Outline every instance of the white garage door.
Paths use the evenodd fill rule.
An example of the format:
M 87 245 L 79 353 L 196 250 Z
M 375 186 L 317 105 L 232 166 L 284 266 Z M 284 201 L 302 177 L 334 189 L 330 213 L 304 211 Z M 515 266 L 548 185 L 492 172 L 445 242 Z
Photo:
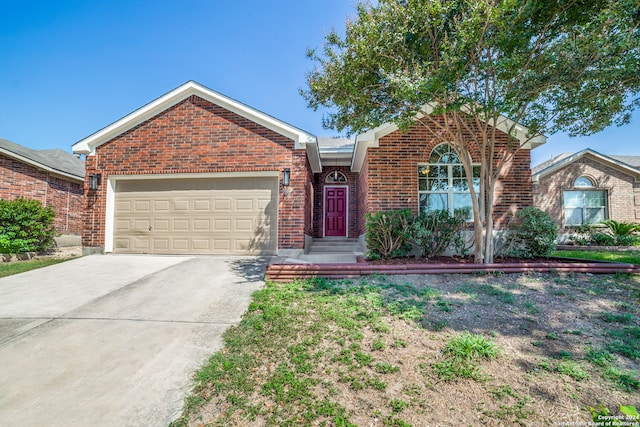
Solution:
M 277 235 L 277 179 L 265 177 L 243 178 L 134 180 L 119 180 L 116 185 L 114 229 L 114 253 L 190 254 L 275 254 Z

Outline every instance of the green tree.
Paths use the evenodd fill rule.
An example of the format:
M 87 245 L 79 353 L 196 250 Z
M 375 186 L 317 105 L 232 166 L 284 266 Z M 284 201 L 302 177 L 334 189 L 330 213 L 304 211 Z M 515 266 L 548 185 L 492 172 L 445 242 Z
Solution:
M 322 52 L 311 51 L 307 53 L 317 67 L 307 75 L 307 87 L 302 92 L 311 108 L 328 107 L 330 111 L 324 121 L 325 127 L 352 134 L 392 122 L 404 130 L 415 124 L 423 125 L 435 136 L 451 143 L 463 163 L 469 181 L 474 217 L 475 261 L 493 262 L 493 211 L 495 188 L 500 175 L 519 150 L 540 141 L 541 135 L 563 130 L 573 135 L 585 135 L 597 132 L 614 123 L 627 124 L 631 112 L 639 103 L 640 73 L 639 0 L 380 0 L 376 6 L 359 2 L 355 17 L 347 22 L 345 34 L 329 33 Z M 472 184 L 471 154 L 478 151 L 482 168 L 479 191 L 475 191 Z M 500 145 L 495 142 L 502 128 L 511 138 L 510 143 Z M 524 136 L 520 123 L 529 129 Z

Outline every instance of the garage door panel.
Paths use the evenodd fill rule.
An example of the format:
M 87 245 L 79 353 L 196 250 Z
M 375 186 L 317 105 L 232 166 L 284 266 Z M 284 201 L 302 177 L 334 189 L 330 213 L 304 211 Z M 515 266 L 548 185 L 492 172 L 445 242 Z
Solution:
M 190 200 L 174 200 L 174 210 L 177 211 L 189 211 L 191 207 L 191 205 Z
M 121 182 L 116 183 L 114 234 L 114 251 L 121 253 L 212 254 L 274 254 L 276 245 L 277 183 L 276 178 L 225 178 L 221 179 L 194 180 L 186 179 Z
M 147 213 L 151 211 L 151 201 L 147 200 L 135 200 L 133 206 L 133 211 L 137 213 Z
M 157 232 L 167 231 L 167 233 L 170 229 L 170 219 L 168 218 L 155 218 L 157 219 L 153 219 L 152 231 L 153 230 Z
M 118 201 L 115 205 L 115 208 L 116 214 L 121 213 L 129 213 L 133 211 L 133 205 L 131 200 L 120 200 L 122 201 Z
M 226 211 L 230 212 L 232 209 L 232 199 L 230 198 L 216 198 L 214 201 L 214 210 L 217 211 Z
M 254 204 L 254 200 L 252 199 L 248 199 L 245 198 L 241 199 L 236 199 L 235 202 L 235 210 L 238 211 L 251 211 L 255 208 L 253 208 Z
M 213 224 L 213 231 L 216 232 L 228 232 L 232 230 L 232 223 L 231 219 L 227 218 L 223 219 L 214 219 Z
M 149 243 L 150 243 L 148 238 L 134 238 L 132 239 L 133 245 L 133 249 L 138 250 L 143 250 L 147 251 L 150 247 Z
M 155 200 L 153 204 L 153 209 L 155 213 L 162 212 L 168 212 L 170 211 L 170 207 L 171 205 L 170 200 L 166 199 L 168 200 Z
M 194 210 L 200 212 L 208 212 L 211 210 L 212 200 L 210 199 L 201 199 L 197 200 L 194 200 Z
M 252 219 L 237 219 L 236 218 L 235 223 L 234 231 L 240 232 L 244 232 L 251 231 L 255 230 L 254 224 L 254 220 Z
M 193 222 L 193 227 L 194 231 L 207 232 L 212 231 L 211 220 L 210 218 L 206 218 L 204 219 L 200 218 L 198 219 L 194 219 Z

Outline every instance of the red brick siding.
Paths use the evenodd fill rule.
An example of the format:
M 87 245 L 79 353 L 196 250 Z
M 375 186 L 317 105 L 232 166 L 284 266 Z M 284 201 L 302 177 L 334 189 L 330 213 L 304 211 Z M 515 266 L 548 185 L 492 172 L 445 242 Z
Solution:
M 45 206 L 53 207 L 55 213 L 54 226 L 59 233 L 80 235 L 82 231 L 82 208 L 83 198 L 82 183 L 66 179 L 9 157 L 0 155 L 0 198 L 11 200 L 17 198 L 34 199 L 39 201 Z
M 314 187 L 315 191 L 314 198 L 314 220 L 315 238 L 322 238 L 324 234 L 324 195 L 325 181 L 327 176 L 337 170 L 341 172 L 347 177 L 347 184 L 334 184 L 337 185 L 346 185 L 348 188 L 348 238 L 357 238 L 358 234 L 357 230 L 358 214 L 358 174 L 351 172 L 349 166 L 329 166 L 324 168 L 323 172 L 314 176 Z
M 415 125 L 407 132 L 396 131 L 380 139 L 379 148 L 368 148 L 365 173 L 368 193 L 359 203 L 361 209 L 360 213 L 359 231 L 362 232 L 364 225 L 364 215 L 369 212 L 403 209 L 409 209 L 416 214 L 418 210 L 418 185 L 417 164 L 428 163 L 429 157 L 435 147 L 447 140 L 436 138 L 423 125 Z M 532 190 L 530 168 L 530 150 L 522 149 L 517 154 L 510 165 L 504 169 L 496 186 L 494 209 L 495 228 L 503 228 L 508 213 L 522 206 L 530 206 L 532 202 Z M 474 162 L 480 162 L 478 149 L 470 143 L 470 150 Z M 500 132 L 497 138 L 498 145 L 505 147 L 508 139 L 506 134 Z
M 196 96 L 192 96 L 97 148 L 95 155 L 87 158 L 87 174 L 102 173 L 102 184 L 97 191 L 89 191 L 86 185 L 87 203 L 84 222 L 83 244 L 88 247 L 104 246 L 105 208 L 107 181 L 110 175 L 275 171 L 279 172 L 284 168 L 291 168 L 291 184 L 286 195 L 279 191 L 278 248 L 302 248 L 304 243 L 306 194 L 305 187 L 308 183 L 307 163 L 305 150 L 294 150 L 294 141 Z
M 307 157 L 306 159 L 306 176 L 305 195 L 306 205 L 304 206 L 305 220 L 305 235 L 312 237 L 314 236 L 314 214 L 315 210 L 314 205 L 314 193 L 315 189 L 314 184 L 314 177 Z
M 563 191 L 573 189 L 573 183 L 579 176 L 586 176 L 595 181 L 597 189 L 607 190 L 608 217 L 617 221 L 626 222 L 640 222 L 640 190 L 634 182 L 634 177 L 624 172 L 606 165 L 591 157 L 582 157 L 560 169 L 542 177 L 534 187 L 533 199 L 535 206 L 547 212 L 560 226 L 564 228 L 564 212 Z
M 368 152 L 365 157 L 363 165 L 358 175 L 358 184 L 357 207 L 358 211 L 357 222 L 357 235 L 360 236 L 366 234 L 366 212 L 370 212 L 368 201 L 369 196 L 368 185 L 368 172 L 369 168 L 368 161 Z

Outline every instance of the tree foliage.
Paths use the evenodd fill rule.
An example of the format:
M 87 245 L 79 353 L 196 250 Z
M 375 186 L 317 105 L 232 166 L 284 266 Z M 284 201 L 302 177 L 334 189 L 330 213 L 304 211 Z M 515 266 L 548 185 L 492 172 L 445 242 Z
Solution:
M 302 92 L 311 108 L 330 107 L 323 125 L 351 134 L 393 122 L 404 130 L 417 123 L 431 131 L 434 137 L 451 143 L 464 165 L 467 176 L 471 181 L 472 153 L 479 153 L 482 172 L 479 192 L 469 183 L 473 203 L 475 256 L 477 262 L 491 262 L 493 257 L 493 210 L 496 182 L 519 149 L 535 145 L 541 135 L 563 130 L 573 135 L 585 135 L 597 132 L 614 123 L 628 123 L 631 111 L 639 104 L 640 70 L 640 0 L 381 0 L 375 5 L 358 3 L 355 17 L 347 22 L 346 34 L 330 33 L 321 52 L 309 51 L 317 67 L 308 75 L 307 89 Z M 512 137 L 506 146 L 496 145 L 499 128 Z M 524 135 L 520 124 L 529 128 Z

